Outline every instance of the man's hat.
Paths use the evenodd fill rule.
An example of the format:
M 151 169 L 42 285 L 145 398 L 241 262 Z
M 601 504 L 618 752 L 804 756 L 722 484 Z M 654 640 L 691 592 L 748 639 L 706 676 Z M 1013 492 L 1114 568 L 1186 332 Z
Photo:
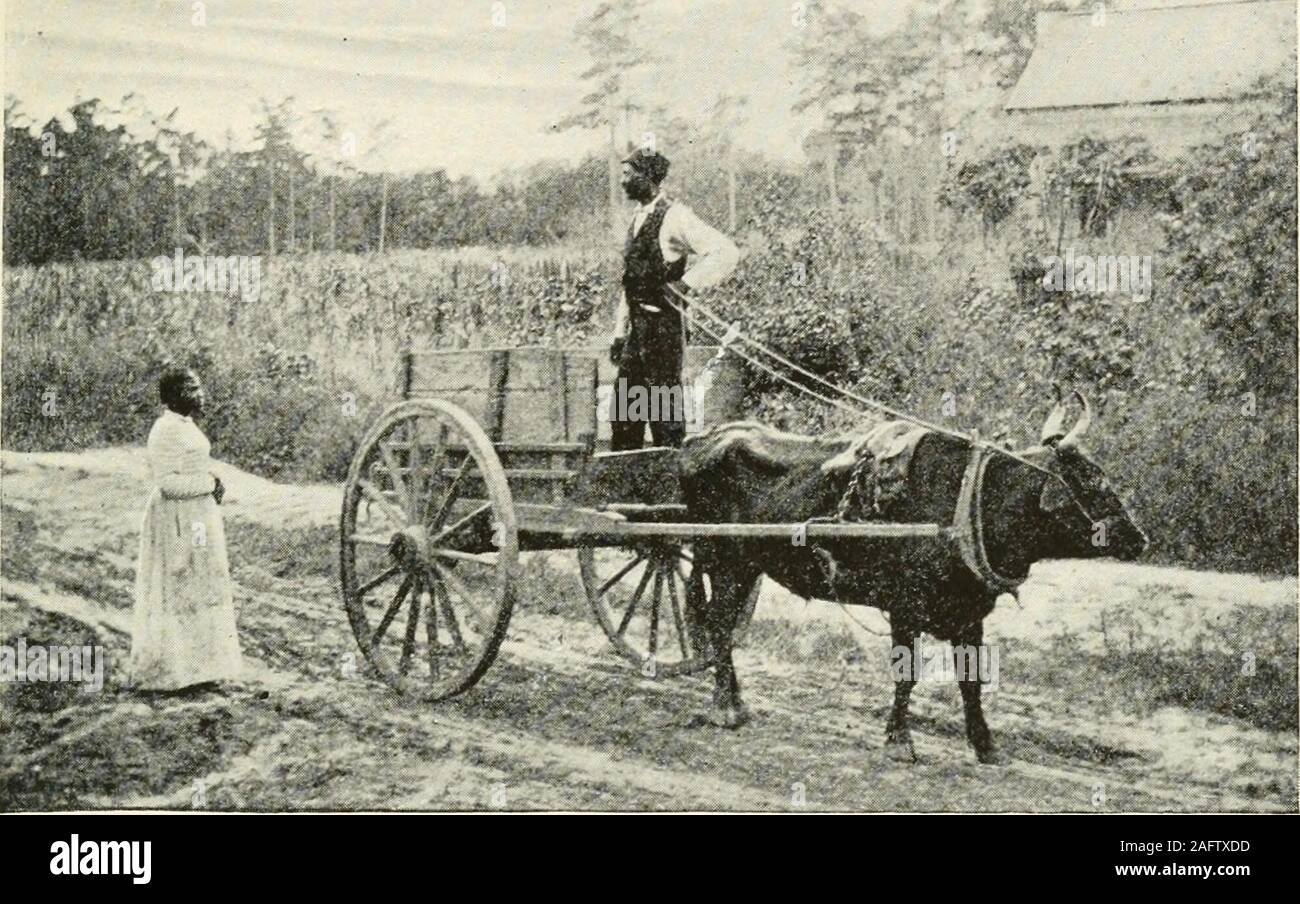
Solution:
M 649 148 L 642 147 L 637 149 L 627 156 L 622 162 L 629 164 L 638 172 L 657 184 L 661 183 L 668 173 L 670 162 L 665 156 Z

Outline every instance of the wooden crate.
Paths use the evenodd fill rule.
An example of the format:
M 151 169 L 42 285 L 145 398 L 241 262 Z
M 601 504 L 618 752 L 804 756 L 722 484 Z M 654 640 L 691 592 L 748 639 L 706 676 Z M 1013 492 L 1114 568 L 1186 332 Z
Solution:
M 522 348 L 518 349 L 476 349 L 430 352 L 413 352 L 408 355 L 403 383 L 406 397 L 433 397 L 456 403 L 476 418 L 494 442 L 555 443 L 576 442 L 595 431 L 596 385 L 596 358 L 584 353 L 550 349 Z
M 607 406 L 615 388 L 617 370 L 609 361 L 606 346 L 557 350 L 540 348 L 476 349 L 408 353 L 402 382 L 406 397 L 436 397 L 457 403 L 475 417 L 494 441 L 521 444 L 550 443 L 581 443 L 593 434 L 599 447 L 607 447 L 610 431 Z M 716 347 L 692 346 L 687 349 L 683 378 L 689 393 L 687 433 L 743 417 L 743 370 L 741 361 L 732 355 L 722 356 L 707 392 L 700 395 L 692 392 L 707 364 L 717 355 Z M 696 412 L 696 399 L 703 400 Z

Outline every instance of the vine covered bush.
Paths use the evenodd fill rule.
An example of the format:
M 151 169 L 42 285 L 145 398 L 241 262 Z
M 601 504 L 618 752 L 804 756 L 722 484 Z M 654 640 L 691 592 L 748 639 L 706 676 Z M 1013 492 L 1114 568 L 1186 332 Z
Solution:
M 741 327 L 745 333 L 821 378 L 837 385 L 902 388 L 912 371 L 911 358 L 923 348 L 931 329 L 927 309 L 898 303 L 929 276 L 916 277 L 898 266 L 893 245 L 881 238 L 875 224 L 846 210 L 813 206 L 773 188 L 756 203 L 757 215 L 751 220 L 746 253 L 735 276 L 715 293 L 714 309 Z M 778 422 L 791 426 L 803 423 L 803 415 L 813 415 L 812 423 L 821 423 L 820 413 L 809 410 L 800 414 L 798 393 L 787 384 L 753 367 L 748 370 L 751 402 L 761 412 L 776 413 Z M 818 383 L 777 368 L 797 382 L 819 392 Z M 696 341 L 714 341 L 706 336 Z
M 1276 113 L 1260 117 L 1249 130 L 1195 151 L 1171 189 L 1179 210 L 1164 218 L 1172 261 L 1170 280 L 1175 299 L 1215 339 L 1219 349 L 1209 365 L 1217 376 L 1243 391 L 1252 391 L 1278 399 L 1282 406 L 1294 407 L 1296 384 L 1297 287 L 1296 94 L 1283 92 Z
M 1112 140 L 1085 137 L 1060 149 L 1048 162 L 1044 190 L 1049 197 L 1071 200 L 1078 213 L 1080 229 L 1083 235 L 1093 236 L 1102 235 L 1119 210 L 1160 194 L 1167 171 L 1159 162 L 1145 139 L 1134 135 Z M 1072 206 L 1063 204 L 1062 216 Z
M 1018 199 L 1024 194 L 1031 184 L 1031 165 L 1037 156 L 1044 153 L 1044 149 L 1021 143 L 1001 147 L 983 156 L 962 163 L 960 167 L 946 175 L 938 196 L 941 204 L 959 213 L 976 212 L 986 230 L 997 226 L 1007 220 L 1015 210 Z

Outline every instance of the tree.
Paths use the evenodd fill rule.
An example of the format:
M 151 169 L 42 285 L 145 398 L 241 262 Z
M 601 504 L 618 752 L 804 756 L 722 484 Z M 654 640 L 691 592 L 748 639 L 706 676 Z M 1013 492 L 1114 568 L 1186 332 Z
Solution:
M 618 143 L 618 129 L 631 113 L 642 109 L 627 84 L 630 75 L 656 58 L 638 46 L 636 39 L 641 13 L 646 0 L 606 0 L 575 26 L 575 40 L 585 48 L 593 63 L 580 77 L 590 90 L 581 100 L 579 110 L 561 120 L 551 128 L 557 130 L 607 128 L 609 141 L 607 155 L 610 229 L 615 236 L 621 235 L 620 162 L 622 156 Z
M 328 200 L 328 249 L 332 252 L 337 251 L 337 190 L 340 179 L 355 172 L 349 158 L 355 155 L 355 149 L 349 154 L 347 144 L 356 142 L 353 137 L 345 134 L 335 114 L 324 109 L 313 111 L 321 146 L 316 153 L 319 169 L 324 169 Z
M 830 8 L 821 0 L 810 0 L 801 21 L 799 36 L 791 47 L 795 67 L 803 74 L 799 96 L 794 107 L 796 113 L 814 110 L 821 112 L 832 135 L 870 140 L 873 136 L 863 119 L 857 96 L 862 90 L 866 66 L 863 56 L 873 40 L 865 16 L 852 10 Z
M 810 0 L 800 35 L 793 47 L 795 63 L 803 77 L 795 112 L 820 111 L 825 121 L 825 136 L 818 144 L 832 154 L 830 164 L 844 163 L 854 150 L 867 148 L 890 136 L 906 144 L 947 134 L 949 147 L 959 143 L 972 118 L 992 115 L 1004 91 L 1014 84 L 1029 58 L 1034 37 L 1035 10 L 1076 7 L 1082 0 L 1058 0 L 1036 7 L 1021 0 L 916 0 L 903 23 L 887 33 L 876 33 L 867 17 L 849 9 L 831 9 L 821 0 Z
M 737 163 L 734 136 L 745 120 L 749 101 L 749 97 L 719 93 L 707 117 L 708 136 L 712 151 L 724 164 L 727 175 L 727 187 L 729 231 L 734 233 L 737 227 Z
M 380 166 L 381 170 L 379 175 L 380 189 L 380 203 L 378 229 L 378 252 L 382 254 L 385 250 L 389 199 L 389 173 L 383 157 L 390 147 L 389 138 L 393 120 L 384 118 L 374 122 L 368 130 L 370 140 L 365 151 L 361 155 L 362 161 Z
M 267 206 L 266 213 L 267 235 L 267 253 L 275 256 L 277 249 L 277 238 L 275 222 L 276 198 L 276 174 L 279 169 L 289 163 L 295 153 L 292 142 L 291 130 L 294 120 L 292 109 L 293 97 L 287 97 L 273 105 L 264 98 L 259 101 L 262 120 L 256 127 L 255 134 L 261 143 L 260 158 L 265 171 Z
M 171 230 L 173 247 L 183 247 L 190 238 L 187 228 L 188 214 L 186 196 L 198 179 L 199 169 L 206 155 L 206 147 L 193 132 L 182 131 L 174 126 L 174 119 L 180 108 L 174 108 L 160 123 L 155 119 L 151 124 L 156 128 L 151 157 L 156 161 L 159 173 L 170 186 L 171 208 Z
M 6 262 L 39 262 L 41 250 L 41 219 L 49 208 L 42 176 L 45 164 L 40 136 L 31 132 L 31 120 L 22 112 L 18 100 L 6 95 L 4 118 L 4 250 Z

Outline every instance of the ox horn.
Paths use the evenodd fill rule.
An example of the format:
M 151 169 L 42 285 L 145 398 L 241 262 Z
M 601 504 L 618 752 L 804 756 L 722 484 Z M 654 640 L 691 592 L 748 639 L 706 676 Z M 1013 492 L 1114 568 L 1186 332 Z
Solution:
M 1063 437 L 1065 433 L 1064 424 L 1066 413 L 1065 405 L 1058 392 L 1058 399 L 1043 425 L 1040 435 L 1040 441 L 1044 444 Z
M 1058 442 L 1058 447 L 1066 447 L 1076 445 L 1080 439 L 1084 436 L 1090 427 L 1093 419 L 1093 410 L 1087 398 L 1076 389 L 1073 394 L 1082 407 L 1082 413 L 1079 419 L 1069 432 Z

